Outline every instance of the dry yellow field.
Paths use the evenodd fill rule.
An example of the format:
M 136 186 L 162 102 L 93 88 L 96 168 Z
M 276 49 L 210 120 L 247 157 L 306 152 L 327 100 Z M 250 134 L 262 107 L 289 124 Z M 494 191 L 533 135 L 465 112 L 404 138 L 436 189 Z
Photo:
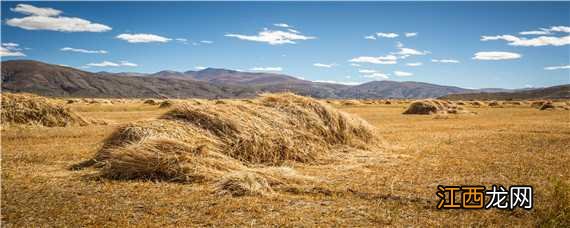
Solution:
M 478 114 L 444 115 L 402 115 L 405 104 L 380 104 L 337 106 L 340 110 L 360 116 L 376 127 L 384 143 L 381 149 L 369 152 L 347 152 L 344 159 L 312 165 L 294 163 L 288 164 L 301 174 L 318 178 L 313 185 L 303 189 L 293 189 L 266 196 L 231 197 L 213 194 L 211 187 L 206 185 L 134 180 L 130 181 L 99 178 L 95 169 L 91 168 L 72 172 L 69 167 L 92 157 L 108 136 L 122 124 L 138 120 L 157 118 L 167 110 L 156 105 L 148 105 L 138 102 L 117 104 L 75 104 L 67 105 L 85 117 L 105 120 L 110 124 L 81 127 L 49 128 L 45 127 L 10 127 L 2 129 L 2 226 L 231 226 L 404 226 L 468 225 L 477 226 L 570 226 L 570 112 L 562 110 L 541 111 L 524 105 L 499 108 L 484 107 L 480 108 L 466 107 Z M 437 185 L 483 185 L 488 187 L 494 184 L 509 186 L 518 184 L 533 185 L 535 208 L 531 210 L 437 210 Z

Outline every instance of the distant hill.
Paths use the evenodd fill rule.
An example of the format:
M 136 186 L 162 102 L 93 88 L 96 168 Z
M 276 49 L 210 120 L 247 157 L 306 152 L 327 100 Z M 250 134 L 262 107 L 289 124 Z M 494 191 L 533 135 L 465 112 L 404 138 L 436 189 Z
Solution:
M 437 97 L 457 93 L 473 92 L 473 90 L 465 89 L 457 87 L 447 86 L 418 82 L 406 82 L 384 81 L 374 81 L 342 89 L 339 93 L 339 97 L 354 98 L 375 98 L 379 97 L 390 98 L 418 98 Z
M 442 99 L 459 100 L 514 100 L 537 99 L 570 99 L 570 84 L 565 84 L 567 85 L 562 85 L 544 88 L 519 90 L 512 92 L 505 92 L 483 93 L 474 93 L 456 94 L 452 94 L 441 97 Z
M 166 70 L 150 74 L 131 72 L 114 73 L 104 72 L 93 73 L 59 65 L 55 65 L 29 60 L 2 61 L 2 87 L 3 91 L 36 93 L 45 96 L 102 97 L 116 97 L 133 98 L 154 97 L 187 98 L 191 97 L 202 98 L 228 98 L 251 97 L 264 92 L 293 92 L 301 95 L 319 98 L 355 98 L 359 99 L 372 98 L 407 98 L 411 99 L 424 98 L 445 97 L 449 99 L 464 99 L 471 96 L 475 99 L 501 99 L 519 97 L 526 97 L 520 99 L 559 97 L 568 96 L 568 89 L 564 89 L 542 92 L 532 92 L 535 90 L 517 90 L 513 92 L 487 93 L 477 93 L 483 91 L 512 91 L 497 88 L 476 90 L 418 82 L 375 81 L 353 86 L 329 83 L 313 82 L 282 74 L 247 72 L 223 69 L 209 68 L 203 70 L 182 72 Z
M 19 60 L 2 62 L 2 70 L 1 75 L 3 91 L 36 93 L 42 95 L 63 97 L 67 96 L 80 97 L 127 97 L 132 98 L 155 97 L 182 97 L 213 98 L 246 97 L 255 96 L 255 91 L 247 87 L 227 86 L 211 84 L 204 82 L 166 78 L 126 76 L 118 76 L 111 74 L 100 74 L 87 72 L 72 68 L 33 61 Z

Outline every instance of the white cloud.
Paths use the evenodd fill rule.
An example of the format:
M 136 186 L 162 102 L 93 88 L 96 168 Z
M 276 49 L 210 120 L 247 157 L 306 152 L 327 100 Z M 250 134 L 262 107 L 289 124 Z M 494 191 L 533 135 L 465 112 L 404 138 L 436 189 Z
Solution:
M 139 65 L 137 64 L 126 61 L 121 61 L 120 64 L 121 66 L 136 67 Z
M 67 17 L 59 16 L 62 12 L 58 10 L 50 8 L 40 8 L 25 4 L 18 4 L 12 11 L 24 14 L 29 15 L 21 18 L 14 18 L 6 20 L 6 24 L 12 26 L 28 30 L 44 30 L 64 32 L 103 32 L 111 30 L 111 27 L 103 24 L 93 23 L 84 19 L 73 17 Z
M 414 37 L 418 35 L 418 33 L 414 32 L 407 32 L 409 33 L 405 33 L 405 37 Z
M 430 61 L 437 63 L 460 63 L 460 61 L 459 60 L 451 59 L 433 59 Z
M 185 38 L 176 38 L 173 40 L 175 40 L 184 44 L 188 44 L 188 42 L 189 40 Z
M 207 40 L 203 40 L 201 41 L 200 42 L 200 43 L 209 44 L 215 43 L 212 41 Z
M 288 44 L 296 44 L 296 40 L 307 40 L 316 39 L 316 37 L 301 35 L 303 34 L 276 30 L 272 30 L 265 29 L 256 35 L 227 34 L 224 36 L 228 37 L 233 37 L 242 40 L 267 43 L 271 45 Z
M 521 35 L 546 35 L 551 33 L 547 30 L 534 30 L 532 31 L 525 31 L 518 33 Z
M 374 78 L 389 79 L 389 75 L 387 74 L 385 74 L 377 72 L 375 73 L 364 75 L 363 76 L 363 77 L 370 78 Z
M 47 17 L 52 16 L 57 16 L 63 12 L 61 11 L 56 9 L 50 8 L 41 8 L 26 4 L 18 4 L 16 7 L 11 9 L 11 11 L 20 13 L 28 15 L 45 16 Z
M 398 48 L 400 48 L 404 47 L 404 44 L 403 43 L 398 41 L 396 44 L 397 49 Z
M 283 70 L 282 67 L 254 67 L 249 70 L 256 71 L 271 71 L 269 72 L 281 71 Z
M 81 53 L 94 54 L 106 54 L 109 53 L 105 50 L 90 50 L 77 48 L 65 47 L 60 49 L 62 51 L 77 52 Z
M 405 65 L 414 67 L 418 66 L 422 66 L 424 64 L 420 62 L 417 62 L 413 63 L 408 63 Z
M 412 76 L 413 74 L 408 72 L 400 71 L 394 71 L 394 74 L 397 76 L 401 77 L 405 77 Z
M 500 35 L 498 36 L 482 36 L 480 41 L 501 40 L 507 41 L 509 45 L 514 46 L 534 46 L 532 47 L 541 46 L 549 46 L 547 45 L 557 46 L 570 45 L 570 35 L 562 37 L 546 36 L 541 36 L 533 38 L 527 39 L 529 38 L 522 38 L 511 35 Z
M 293 29 L 290 28 L 288 29 L 287 30 L 293 33 L 300 33 L 300 31 Z
M 361 65 L 356 63 L 352 63 L 349 65 L 356 67 L 360 67 Z
M 167 42 L 171 40 L 170 38 L 163 37 L 158 35 L 150 34 L 138 33 L 140 34 L 121 34 L 117 36 L 116 37 L 116 38 L 127 41 L 127 42 L 132 43 L 140 43 L 159 42 L 163 42 L 161 43 Z
M 318 63 L 314 63 L 313 66 L 317 67 L 326 68 L 330 68 L 334 66 L 336 64 L 326 64 Z
M 368 35 L 370 36 L 365 36 L 364 39 L 376 40 L 376 37 L 373 35 Z
M 374 70 L 365 69 L 361 69 L 357 72 L 364 74 L 371 74 L 377 72 Z
M 566 26 L 552 26 L 549 30 L 549 31 L 554 32 L 561 32 L 570 33 L 570 27 Z
M 516 59 L 521 58 L 521 55 L 517 53 L 510 52 L 492 51 L 490 52 L 478 52 L 474 55 L 473 59 L 480 60 L 505 60 Z
M 138 66 L 137 64 L 126 61 L 121 61 L 118 63 L 113 62 L 109 61 L 102 61 L 104 62 L 96 63 L 90 63 L 85 66 L 88 67 L 119 67 L 123 66 L 134 67 Z
M 400 55 L 402 59 L 412 55 L 425 55 L 431 53 L 428 51 L 420 51 L 415 49 L 402 47 L 399 47 L 399 50 L 401 51 L 391 53 L 391 54 Z
M 543 68 L 546 70 L 555 70 L 566 69 L 570 69 L 570 65 L 562 65 L 560 66 L 551 66 Z
M 394 33 L 386 33 L 378 32 L 380 33 L 376 33 L 376 34 L 378 37 L 389 38 L 394 38 L 398 37 L 398 34 Z
M 2 46 L 0 46 L 0 57 L 12 57 L 21 56 L 25 56 L 25 54 L 19 51 L 11 50 Z
M 338 84 L 351 85 L 358 85 L 362 83 L 360 82 L 345 82 L 341 81 L 327 80 L 313 80 L 313 82 L 326 83 Z
M 208 67 L 200 66 L 196 66 L 195 69 L 198 70 L 203 70 L 207 68 Z
M 15 43 L 2 43 L 1 46 L 9 48 L 15 48 L 19 47 L 19 44 Z
M 397 62 L 397 57 L 393 55 L 389 55 L 385 56 L 374 57 L 370 56 L 364 56 L 356 57 L 352 59 L 349 60 L 349 62 L 365 63 L 380 64 L 396 64 Z
M 274 24 L 274 26 L 278 27 L 287 28 L 293 27 L 285 23 L 276 23 L 278 24 Z

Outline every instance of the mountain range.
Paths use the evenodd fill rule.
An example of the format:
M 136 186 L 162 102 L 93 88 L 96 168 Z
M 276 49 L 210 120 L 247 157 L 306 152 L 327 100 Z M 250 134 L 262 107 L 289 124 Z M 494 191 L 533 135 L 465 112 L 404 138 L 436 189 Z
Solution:
M 476 90 L 418 82 L 374 81 L 353 86 L 329 83 L 313 82 L 282 74 L 248 72 L 223 69 L 209 68 L 198 71 L 188 71 L 182 72 L 166 70 L 150 74 L 130 72 L 117 73 L 103 72 L 92 73 L 69 67 L 28 60 L 2 61 L 1 68 L 2 90 L 13 92 L 28 92 L 46 96 L 67 97 L 106 97 L 139 98 L 239 98 L 251 97 L 264 92 L 292 92 L 302 95 L 320 98 L 418 98 L 441 97 L 453 94 L 475 93 L 491 91 L 512 91 L 501 89 Z

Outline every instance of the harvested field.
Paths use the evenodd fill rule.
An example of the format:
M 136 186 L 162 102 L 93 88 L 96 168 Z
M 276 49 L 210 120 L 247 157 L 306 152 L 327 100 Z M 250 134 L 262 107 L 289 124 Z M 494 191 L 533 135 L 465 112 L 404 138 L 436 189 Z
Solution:
M 570 200 L 569 166 L 570 160 L 570 127 L 569 111 L 562 109 L 543 111 L 527 106 L 507 106 L 499 109 L 482 106 L 477 109 L 478 115 L 446 115 L 445 119 L 427 115 L 402 115 L 405 104 L 382 104 L 324 107 L 310 100 L 267 96 L 252 100 L 221 103 L 207 102 L 196 106 L 192 100 L 179 102 L 188 104 L 167 109 L 154 105 L 145 105 L 141 100 L 110 104 L 88 104 L 81 102 L 65 105 L 72 111 L 86 118 L 98 118 L 112 123 L 108 125 L 72 126 L 61 128 L 2 128 L 2 224 L 6 226 L 299 226 L 511 226 L 543 226 L 566 227 Z M 470 185 L 485 186 L 526 184 L 534 186 L 535 207 L 531 210 L 436 210 L 438 185 Z M 311 160 L 254 150 L 255 148 L 277 148 L 258 141 L 281 134 L 287 137 L 293 126 L 324 139 L 314 145 L 326 145 L 321 149 L 283 147 L 288 154 L 313 155 Z M 360 147 L 367 134 L 349 137 L 340 117 L 338 110 L 366 120 L 375 130 L 372 136 L 380 139 L 378 149 Z M 249 153 L 236 153 L 227 145 L 237 140 L 250 140 Z M 248 125 L 246 120 L 264 117 L 271 114 L 274 123 L 259 122 L 259 126 Z M 83 169 L 69 170 L 73 166 L 92 159 L 95 155 L 100 163 L 84 163 Z M 336 119 L 339 125 L 327 125 L 312 117 Z M 338 145 L 330 143 L 335 138 L 345 138 L 346 142 Z M 224 107 L 237 109 L 239 114 L 226 114 Z M 261 131 L 263 138 L 255 138 L 250 131 Z M 283 132 L 274 133 L 271 127 L 284 128 Z M 262 159 L 256 159 L 250 153 L 260 153 Z M 300 118 L 289 119 L 292 112 Z

